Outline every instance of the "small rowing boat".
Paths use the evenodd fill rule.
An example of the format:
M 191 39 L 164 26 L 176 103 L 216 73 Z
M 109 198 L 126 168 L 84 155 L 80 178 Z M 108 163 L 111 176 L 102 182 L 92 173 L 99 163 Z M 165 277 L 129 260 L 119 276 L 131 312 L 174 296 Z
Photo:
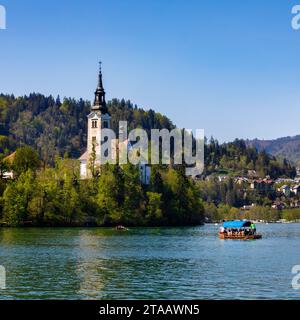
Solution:
M 118 231 L 126 231 L 130 230 L 122 225 L 118 225 L 118 227 L 117 225 L 115 229 Z

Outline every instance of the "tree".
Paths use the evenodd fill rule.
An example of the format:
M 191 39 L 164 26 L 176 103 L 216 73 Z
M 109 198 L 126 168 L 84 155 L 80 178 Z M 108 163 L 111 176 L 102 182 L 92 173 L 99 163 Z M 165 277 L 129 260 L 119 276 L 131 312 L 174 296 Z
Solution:
M 73 181 L 72 177 L 68 176 L 64 179 L 63 187 L 60 193 L 61 197 L 61 212 L 64 219 L 64 223 L 67 225 L 71 225 L 82 220 L 83 216 L 83 212 L 82 214 L 81 209 L 80 197 L 74 185 L 74 181 Z
M 122 173 L 119 167 L 112 165 L 106 164 L 102 166 L 102 173 L 98 181 L 98 188 L 96 198 L 96 203 L 98 207 L 97 218 L 98 223 L 107 225 L 120 223 L 122 219 L 122 208 L 124 201 L 124 182 Z
M 29 146 L 25 146 L 18 149 L 16 151 L 12 166 L 14 172 L 17 177 L 21 175 L 23 173 L 30 169 L 34 172 L 39 168 L 40 164 L 38 153 L 30 147 Z
M 147 192 L 147 200 L 148 198 L 146 209 L 146 221 L 148 225 L 159 225 L 162 221 L 163 216 L 161 206 L 162 208 L 162 199 L 161 201 L 162 194 L 157 193 L 153 192 Z
M 89 169 L 91 173 L 93 178 L 97 178 L 95 177 L 99 176 L 99 168 L 97 168 L 96 161 L 96 142 L 92 142 L 92 151 L 88 160 L 88 169 Z
M 171 169 L 170 167 L 164 175 L 164 183 L 166 186 L 166 191 L 164 197 L 164 202 L 165 214 L 167 218 L 167 223 L 171 225 L 192 225 L 201 224 L 204 219 L 204 208 L 197 189 L 194 183 L 189 180 L 185 175 L 185 167 L 181 167 L 178 169 Z
M 60 190 L 61 185 L 58 181 L 57 170 L 56 168 L 46 168 L 37 175 L 35 180 L 36 186 L 34 194 L 31 200 L 28 205 L 28 214 L 31 220 L 37 225 L 56 225 L 62 223 L 61 211 L 61 207 Z
M 133 165 L 129 163 L 121 167 L 123 171 L 124 177 L 124 204 L 122 216 L 122 220 L 126 223 L 133 225 L 143 224 L 144 222 L 143 211 L 144 213 L 144 199 L 143 192 L 140 180 L 140 174 L 138 166 Z
M 157 166 L 152 166 L 151 170 L 150 181 L 150 187 L 153 192 L 159 193 L 163 193 L 164 189 L 164 185 L 162 177 L 159 171 Z
M 229 214 L 230 212 L 231 207 L 229 205 L 221 204 L 218 207 L 218 216 L 223 220 L 230 220 Z
M 208 202 L 204 203 L 204 207 L 205 217 L 211 222 L 218 221 L 222 220 L 218 213 L 218 212 L 217 208 L 214 203 L 206 203 Z
M 27 170 L 27 171 L 21 174 L 18 180 L 15 181 L 10 184 L 5 191 L 3 196 L 4 206 L 3 210 L 4 212 L 3 219 L 8 225 L 13 226 L 18 226 L 23 224 L 27 221 L 28 213 L 28 205 L 32 198 L 35 191 L 35 184 L 33 172 L 31 170 Z

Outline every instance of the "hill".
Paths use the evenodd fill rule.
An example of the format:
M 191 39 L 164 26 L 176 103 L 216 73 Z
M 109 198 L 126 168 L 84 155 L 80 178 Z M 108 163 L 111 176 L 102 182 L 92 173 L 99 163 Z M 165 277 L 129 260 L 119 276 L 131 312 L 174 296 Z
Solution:
M 6 154 L 13 151 L 18 147 L 25 145 L 31 146 L 38 151 L 41 158 L 48 163 L 53 163 L 56 156 L 62 156 L 67 153 L 74 158 L 79 157 L 86 147 L 87 131 L 87 116 L 90 112 L 91 107 L 90 102 L 81 99 L 77 100 L 70 98 L 64 98 L 62 102 L 58 96 L 55 100 L 51 95 L 47 97 L 43 95 L 34 93 L 28 96 L 20 97 L 15 97 L 12 95 L 0 95 L 0 152 Z M 171 121 L 166 117 L 150 109 L 146 111 L 133 105 L 130 101 L 114 99 L 108 102 L 108 108 L 112 116 L 112 125 L 115 132 L 118 132 L 118 124 L 119 120 L 128 120 L 129 129 L 136 127 L 142 127 L 148 130 L 155 128 L 159 129 L 164 128 L 170 129 L 174 127 Z
M 49 164 L 54 164 L 56 156 L 63 156 L 67 153 L 72 158 L 77 158 L 86 150 L 87 116 L 90 112 L 91 107 L 90 102 L 79 99 L 65 98 L 61 101 L 59 97 L 55 99 L 51 96 L 46 96 L 34 93 L 28 96 L 18 97 L 11 95 L 0 95 L 0 153 L 7 155 L 18 147 L 28 145 L 38 151 L 40 158 Z M 212 139 L 205 147 L 205 175 L 224 172 L 233 175 L 243 175 L 249 170 L 256 170 L 259 176 L 264 177 L 268 175 L 275 178 L 279 176 L 294 176 L 295 170 L 287 162 L 277 161 L 275 157 L 263 152 L 258 152 L 255 148 L 246 145 L 242 139 L 226 144 L 219 144 L 217 140 Z M 134 105 L 129 101 L 114 99 L 107 104 L 112 117 L 112 128 L 118 133 L 118 120 L 128 120 L 128 130 L 139 127 L 146 129 L 148 133 L 152 129 L 171 129 L 175 127 L 171 120 L 165 116 L 150 109 L 146 111 Z
M 260 151 L 265 151 L 281 159 L 287 159 L 295 164 L 300 165 L 300 135 L 292 137 L 285 137 L 273 140 L 261 140 L 257 139 L 253 140 L 246 140 L 247 144 L 252 146 L 256 148 Z

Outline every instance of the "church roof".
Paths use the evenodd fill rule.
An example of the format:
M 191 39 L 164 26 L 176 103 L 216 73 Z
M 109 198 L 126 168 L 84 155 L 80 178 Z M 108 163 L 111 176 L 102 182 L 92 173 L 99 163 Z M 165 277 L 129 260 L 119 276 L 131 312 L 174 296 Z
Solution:
M 3 160 L 9 163 L 12 163 L 14 160 L 16 155 L 16 151 L 12 153 L 4 158 Z
M 88 152 L 87 151 L 83 153 L 79 159 L 79 160 L 83 161 L 86 160 L 87 162 L 88 158 Z
M 101 62 L 98 64 L 100 64 L 98 80 L 98 84 L 95 93 L 95 97 L 94 104 L 92 108 L 92 110 L 101 111 L 102 114 L 109 114 L 106 103 L 105 96 L 105 91 L 103 86 L 102 75 Z

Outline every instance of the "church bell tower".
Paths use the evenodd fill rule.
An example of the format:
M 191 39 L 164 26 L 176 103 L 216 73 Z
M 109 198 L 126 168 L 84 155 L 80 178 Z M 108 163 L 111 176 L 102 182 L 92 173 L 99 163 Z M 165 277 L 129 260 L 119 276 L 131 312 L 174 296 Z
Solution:
M 98 84 L 95 93 L 95 97 L 93 105 L 91 109 L 91 113 L 87 116 L 88 118 L 88 125 L 87 148 L 87 155 L 89 160 L 93 151 L 94 146 L 96 153 L 96 158 L 99 162 L 101 155 L 101 129 L 107 128 L 110 129 L 111 127 L 111 117 L 108 111 L 105 98 L 105 91 L 103 86 L 102 75 L 102 64 L 100 61 L 99 65 L 99 69 Z

